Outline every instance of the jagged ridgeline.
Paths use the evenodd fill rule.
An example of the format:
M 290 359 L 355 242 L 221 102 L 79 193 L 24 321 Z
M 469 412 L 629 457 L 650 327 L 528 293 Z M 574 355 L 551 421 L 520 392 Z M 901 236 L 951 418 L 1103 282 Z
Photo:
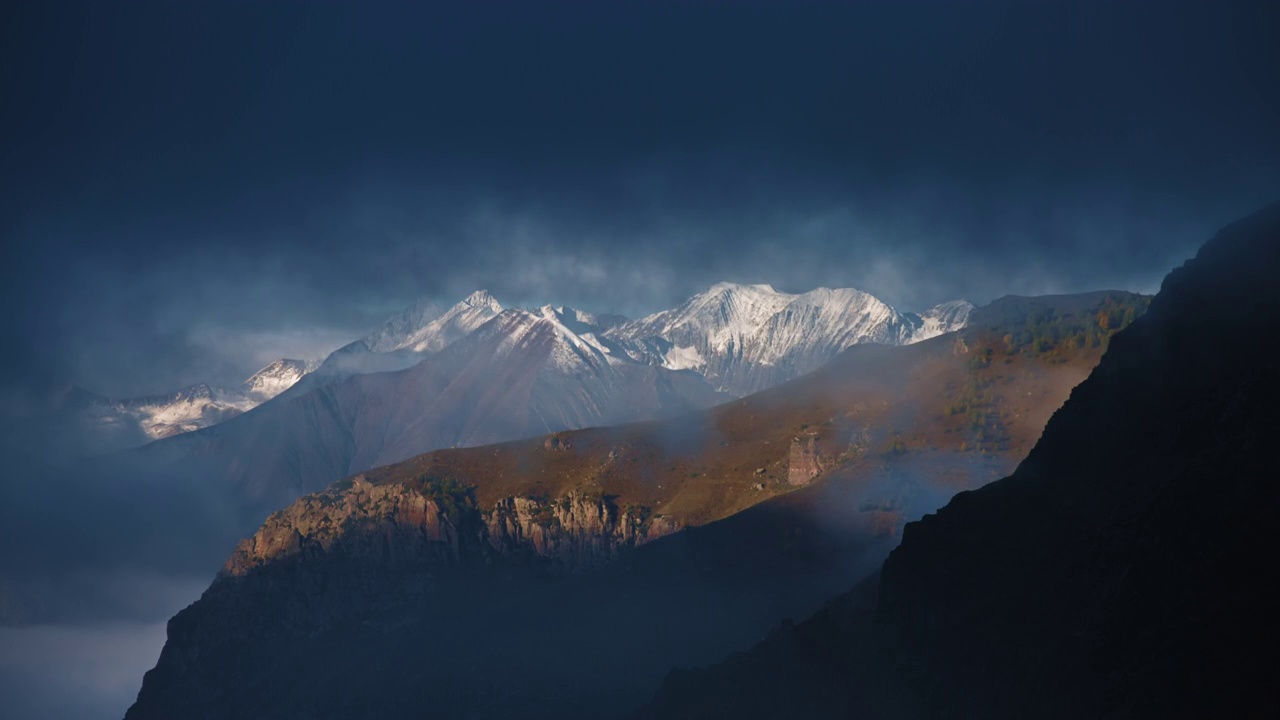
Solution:
M 756 640 L 782 618 L 804 616 L 872 570 L 897 539 L 903 521 L 935 508 L 958 490 L 977 487 L 1013 470 L 1072 388 L 1094 367 L 1111 332 L 1145 310 L 1147 298 L 1124 292 L 1045 298 L 1005 298 L 974 312 L 968 329 L 905 346 L 856 345 L 814 373 L 758 394 L 674 419 L 560 433 L 498 445 L 435 451 L 341 481 L 270 516 L 254 535 L 242 542 L 204 597 L 170 621 L 168 643 L 128 717 L 422 717 L 509 717 L 514 714 L 591 718 L 626 716 L 646 700 L 671 666 L 709 663 Z
M 426 475 L 396 483 L 372 484 L 363 476 L 336 483 L 330 490 L 303 498 L 283 511 L 272 515 L 253 537 L 241 542 L 224 569 L 226 576 L 242 576 L 273 562 L 301 562 L 318 557 L 374 560 L 391 564 L 429 564 L 444 569 L 475 562 L 486 565 L 505 559 L 518 558 L 536 563 L 541 569 L 556 573 L 603 565 L 623 551 L 676 530 L 676 526 L 664 518 L 654 518 L 649 507 L 632 503 L 623 508 L 597 488 L 578 489 L 557 498 L 542 496 L 507 498 L 482 509 L 476 502 L 476 488 L 449 477 Z
M 1273 447 L 1280 401 L 1280 370 L 1273 347 L 1280 325 L 1280 299 L 1273 281 L 1280 269 L 1280 207 L 1279 202 L 1223 230 L 1190 261 L 1167 277 L 1149 312 L 1115 337 L 1098 367 L 1052 418 L 1035 448 L 1012 476 L 957 496 L 938 512 L 910 525 L 880 574 L 800 624 L 781 626 L 759 645 L 709 668 L 673 672 L 642 718 L 849 718 L 1143 718 L 1268 717 L 1277 705 L 1275 648 L 1280 637 L 1273 614 L 1280 597 L 1275 518 L 1280 508 Z M 1090 339 L 1040 333 L 1015 341 L 1035 353 Z M 1128 311 L 1113 308 L 1094 323 L 1101 330 L 1124 322 Z

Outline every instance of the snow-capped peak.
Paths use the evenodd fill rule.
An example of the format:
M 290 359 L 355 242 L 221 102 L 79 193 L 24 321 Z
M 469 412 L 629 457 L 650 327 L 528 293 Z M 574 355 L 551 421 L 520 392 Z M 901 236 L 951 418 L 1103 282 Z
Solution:
M 724 282 L 715 284 L 675 308 L 617 326 L 604 333 L 607 338 L 620 344 L 631 359 L 674 369 L 694 370 L 711 380 L 720 390 L 740 395 L 760 390 L 816 368 L 850 345 L 867 342 L 905 344 L 963 327 L 972 306 L 962 301 L 942 304 L 922 315 L 901 312 L 868 293 L 850 288 L 819 288 L 797 295 L 781 292 L 766 284 L 746 285 Z
M 920 314 L 922 324 L 912 337 L 915 342 L 923 340 L 960 329 L 967 325 L 970 315 L 975 308 L 973 304 L 964 300 L 957 300 L 938 304 Z
M 241 389 L 245 394 L 259 402 L 264 402 L 293 386 L 305 375 L 319 367 L 319 361 L 282 358 L 274 361 L 251 376 L 242 383 Z
M 469 344 L 456 349 L 488 356 L 511 355 L 517 363 L 539 363 L 540 370 L 572 376 L 616 377 L 637 363 L 696 373 L 707 379 L 718 390 L 739 396 L 762 390 L 817 368 L 851 345 L 868 342 L 905 345 L 965 327 L 974 305 L 964 301 L 944 302 L 918 314 L 898 311 L 870 294 L 851 288 L 819 288 L 800 294 L 783 293 L 769 285 L 720 282 L 673 308 L 634 321 L 615 315 L 596 314 L 561 305 L 505 310 L 489 292 L 479 289 L 443 311 L 433 300 L 420 300 L 366 336 L 329 355 L 322 367 L 300 387 L 301 391 L 348 375 L 399 370 L 420 362 L 422 353 L 439 351 L 465 337 Z M 81 412 L 103 427 L 134 427 L 150 439 L 204 427 L 253 408 L 292 387 L 318 368 L 314 361 L 278 359 L 230 390 L 199 384 L 165 396 L 114 400 L 81 392 L 69 393 L 63 405 L 68 412 Z
M 714 284 L 705 292 L 699 295 L 715 295 L 726 292 L 741 293 L 776 294 L 783 294 L 773 288 L 772 285 L 764 283 L 754 284 L 743 284 L 723 281 Z
M 544 352 L 548 353 L 547 368 L 565 374 L 598 373 L 606 369 L 613 361 L 609 356 L 610 351 L 597 340 L 591 331 L 581 335 L 574 328 L 594 329 L 565 316 L 560 310 L 549 305 L 534 309 L 507 309 L 483 326 L 476 334 L 486 353 L 499 357 L 511 355 L 522 358 L 522 362 L 532 362 Z
M 100 435 L 94 443 L 98 450 L 108 450 L 205 428 L 250 410 L 282 393 L 318 367 L 319 362 L 283 358 L 274 361 L 248 378 L 237 387 L 227 388 L 198 383 L 170 393 L 122 399 L 111 399 L 76 388 L 66 394 L 62 407 L 67 411 L 78 413 L 86 428 Z
M 481 289 L 473 292 L 459 303 L 468 307 L 473 307 L 488 306 L 496 308 L 501 307 L 493 296 L 489 291 Z
M 422 298 L 399 314 L 386 320 L 383 325 L 365 337 L 364 342 L 368 349 L 377 352 L 391 352 L 404 346 L 406 339 L 423 328 L 443 313 L 443 308 L 435 301 Z
M 749 285 L 721 282 L 694 296 L 675 308 L 634 321 L 628 322 L 610 330 L 609 335 L 619 340 L 636 340 L 647 337 L 665 337 L 678 345 L 685 336 L 698 337 L 719 353 L 741 346 L 743 338 L 755 331 L 770 317 L 792 300 L 795 296 L 777 291 L 765 284 Z
M 364 338 L 365 345 L 374 352 L 385 353 L 407 349 L 416 352 L 433 352 L 468 334 L 501 312 L 503 308 L 487 290 L 477 290 L 442 313 L 433 301 L 420 300 L 401 314 L 389 319 L 379 329 Z

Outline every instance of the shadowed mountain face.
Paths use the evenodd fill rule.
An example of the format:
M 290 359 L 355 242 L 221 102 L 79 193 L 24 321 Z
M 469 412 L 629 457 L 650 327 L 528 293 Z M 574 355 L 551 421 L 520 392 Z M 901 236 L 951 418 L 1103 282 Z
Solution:
M 418 302 L 365 337 L 331 353 L 319 366 L 281 360 L 251 378 L 239 394 L 205 388 L 131 409 L 160 419 L 152 439 L 207 429 L 127 456 L 123 463 L 139 462 L 164 476 L 216 483 L 247 507 L 255 524 L 266 512 L 345 475 L 435 449 L 505 441 L 547 432 L 665 417 L 708 406 L 745 392 L 772 386 L 819 367 L 849 346 L 870 342 L 909 344 L 966 326 L 973 306 L 964 301 L 949 302 L 920 315 L 901 312 L 860 291 L 819 289 L 800 295 L 781 294 L 767 287 L 723 283 L 675 308 L 631 324 L 619 316 L 593 314 L 569 308 L 504 309 L 491 294 L 479 290 L 444 311 L 431 302 Z M 123 440 L 135 422 L 120 423 L 118 416 L 128 408 L 79 393 L 75 417 L 91 422 L 94 437 L 110 429 Z M 275 401 L 225 427 L 210 428 L 257 406 L 270 395 Z
M 807 717 L 1137 717 L 1252 717 L 1280 700 L 1275 689 L 1277 628 L 1273 618 L 1280 591 L 1274 518 L 1280 508 L 1271 438 L 1277 434 L 1280 374 L 1271 344 L 1280 327 L 1280 298 L 1273 281 L 1280 269 L 1280 208 L 1279 204 L 1226 228 L 1184 266 L 1169 275 L 1147 314 L 1115 338 L 1101 363 L 1048 424 L 1040 441 L 1012 477 L 957 496 L 937 514 L 908 525 L 901 545 L 885 561 L 877 592 L 874 582 L 838 599 L 810 620 L 777 631 L 760 646 L 705 671 L 674 673 L 644 715 L 657 718 L 772 717 L 797 711 Z
M 569 345 L 554 322 L 526 311 L 505 311 L 471 334 L 403 371 L 352 376 L 275 402 L 220 425 L 143 448 L 134 455 L 178 475 L 194 475 L 226 486 L 259 520 L 268 508 L 278 507 L 352 473 L 402 460 L 439 447 L 473 446 L 567 429 L 674 415 L 715 404 L 724 399 L 697 376 L 634 363 L 615 363 L 593 348 Z
M 570 432 L 498 445 L 436 451 L 344 481 L 276 513 L 238 548 L 203 598 L 171 621 L 166 649 L 146 681 L 129 718 L 189 717 L 505 717 L 528 712 L 565 718 L 621 717 L 639 707 L 672 665 L 710 662 L 757 639 L 783 617 L 803 615 L 874 568 L 897 539 L 903 521 L 936 507 L 957 490 L 976 487 L 1009 472 L 1035 441 L 1046 419 L 1096 363 L 1112 328 L 1145 309 L 1146 299 L 1123 292 L 1057 298 L 1006 298 L 979 312 L 965 331 L 907 346 L 862 345 L 849 350 L 817 372 L 765 392 L 676 419 Z

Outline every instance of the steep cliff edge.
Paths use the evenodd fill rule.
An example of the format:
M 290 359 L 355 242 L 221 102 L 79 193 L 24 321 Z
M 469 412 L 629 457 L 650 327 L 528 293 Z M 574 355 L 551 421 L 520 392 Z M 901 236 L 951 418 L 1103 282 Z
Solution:
M 809 717 L 845 717 L 862 709 L 873 717 L 1078 718 L 1257 716 L 1280 701 L 1275 687 L 1277 627 L 1273 615 L 1280 593 L 1275 520 L 1280 509 L 1273 439 L 1280 428 L 1280 368 L 1273 346 L 1280 329 L 1280 210 L 1279 203 L 1224 229 L 1189 262 L 1169 275 L 1147 314 L 1115 337 L 1101 363 L 1049 422 L 1039 443 L 1011 477 L 957 496 L 941 511 L 907 527 L 901 544 L 884 564 L 878 589 L 843 596 L 807 622 L 782 628 L 756 649 L 703 671 L 673 673 L 644 717 L 773 717 L 801 706 Z
M 812 375 L 769 391 L 679 419 L 569 432 L 499 445 L 436 451 L 344 481 L 274 514 L 240 546 L 205 596 L 170 622 L 168 641 L 129 718 L 509 717 L 519 713 L 584 718 L 624 717 L 648 697 L 672 664 L 705 664 L 755 641 L 783 617 L 802 617 L 875 567 L 894 543 L 903 521 L 935 507 L 957 490 L 979 486 L 1010 471 L 1038 436 L 1048 416 L 1096 362 L 1107 337 L 1097 318 L 1115 316 L 1117 325 L 1144 308 L 1147 299 L 1123 293 L 999 301 L 962 333 L 905 347 L 858 346 Z
M 477 508 L 473 490 L 446 479 L 428 478 L 402 483 L 374 485 L 362 475 L 300 500 L 271 516 L 252 537 L 242 540 L 223 569 L 223 577 L 241 577 L 272 563 L 337 556 L 351 561 L 394 565 L 421 562 L 456 565 L 468 558 L 491 563 L 507 557 L 540 561 L 552 572 L 575 571 L 606 564 L 628 549 L 679 530 L 679 523 L 664 517 L 654 517 L 648 507 L 632 505 L 622 509 L 599 491 L 575 490 L 558 499 L 506 497 L 484 510 Z
M 615 560 L 620 553 L 675 531 L 679 526 L 638 506 L 619 508 L 600 492 L 572 492 L 557 499 L 512 497 L 480 510 L 471 489 L 435 477 L 393 484 L 372 484 L 360 475 L 274 513 L 253 536 L 242 541 L 202 599 L 169 622 L 169 641 L 156 669 L 146 676 L 138 701 L 126 717 L 354 717 L 370 711 L 404 713 L 423 694 L 446 716 L 460 706 L 483 707 L 482 683 L 460 677 L 443 684 L 407 682 L 396 676 L 424 671 L 397 664 L 435 651 L 453 657 L 425 661 L 433 680 L 470 671 L 503 640 L 481 636 L 484 626 L 500 627 L 527 612 L 544 613 L 556 606 L 538 597 L 565 575 Z M 363 683 L 360 690 L 305 691 L 301 687 L 337 673 L 342 684 Z M 436 697 L 436 691 L 449 686 L 468 688 L 462 697 Z M 370 682 L 383 686 L 367 697 Z M 503 633 L 516 648 L 527 646 Z

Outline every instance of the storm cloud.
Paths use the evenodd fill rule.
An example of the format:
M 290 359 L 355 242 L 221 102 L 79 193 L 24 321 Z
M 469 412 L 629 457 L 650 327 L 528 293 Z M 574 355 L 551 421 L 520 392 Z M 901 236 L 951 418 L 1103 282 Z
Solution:
M 174 479 L 99 475 L 52 461 L 68 438 L 39 436 L 20 419 L 47 388 L 73 383 L 117 397 L 172 390 L 193 382 L 234 383 L 277 356 L 317 358 L 421 297 L 448 303 L 483 287 L 507 304 L 565 304 L 634 316 L 670 306 L 719 280 L 770 283 L 785 291 L 852 285 L 911 311 L 947 300 L 1111 288 L 1150 291 L 1218 227 L 1280 196 L 1280 7 L 1266 0 L 963 2 L 934 1 L 345 3 L 341 2 L 47 2 L 0 7 L 0 238 L 4 252 L 0 282 L 0 445 L 7 467 L 0 491 L 0 690 L 22 714 L 117 717 L 158 652 L 165 618 L 199 594 L 235 540 L 219 503 Z
M 979 303 L 1000 295 L 1116 287 L 1147 291 L 1215 228 L 1280 193 L 1275 6 L 1263 2 L 1059 3 L 922 2 L 409 4 L 374 7 L 352 3 L 44 3 L 8 8 L 5 25 L 4 321 L 19 346 L 5 359 L 25 374 L 118 395 L 168 390 L 193 381 L 233 381 L 276 355 L 319 356 L 421 296 L 448 302 L 480 286 L 512 304 L 555 302 L 635 315 L 665 307 L 717 281 L 768 282 L 784 290 L 855 285 L 911 310 L 960 296 Z

